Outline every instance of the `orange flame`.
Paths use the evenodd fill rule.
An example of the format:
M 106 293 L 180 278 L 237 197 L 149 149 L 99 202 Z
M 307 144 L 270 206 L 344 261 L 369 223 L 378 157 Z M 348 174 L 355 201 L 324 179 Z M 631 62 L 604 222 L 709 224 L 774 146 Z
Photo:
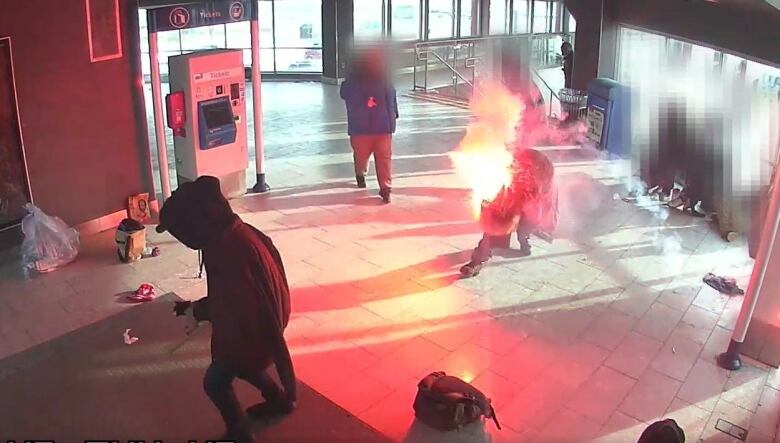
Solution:
M 474 100 L 471 105 L 472 121 L 467 128 L 467 132 L 456 151 L 450 155 L 457 173 L 467 184 L 471 191 L 471 205 L 475 219 L 479 219 L 482 202 L 494 200 L 502 188 L 509 185 L 512 179 L 511 168 L 513 157 L 510 147 L 515 140 L 517 124 L 524 109 L 522 102 L 502 87 L 492 87 L 485 90 L 484 95 Z

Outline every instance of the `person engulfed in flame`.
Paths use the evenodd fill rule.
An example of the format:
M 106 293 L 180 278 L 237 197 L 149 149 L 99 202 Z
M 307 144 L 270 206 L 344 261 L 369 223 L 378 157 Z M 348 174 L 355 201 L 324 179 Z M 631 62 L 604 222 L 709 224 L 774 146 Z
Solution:
M 523 99 L 526 104 L 522 117 L 518 123 L 518 138 L 514 144 L 513 161 L 511 167 L 511 182 L 502 188 L 494 199 L 482 202 L 479 221 L 484 233 L 478 245 L 473 252 L 470 262 L 463 266 L 460 271 L 464 277 L 472 277 L 478 275 L 483 265 L 492 257 L 492 248 L 509 247 L 512 231 L 516 232 L 520 246 L 520 255 L 527 256 L 531 254 L 530 235 L 535 234 L 549 242 L 557 225 L 558 213 L 557 192 L 554 182 L 554 165 L 542 152 L 529 148 L 549 135 L 545 115 L 531 93 Z
M 554 168 L 552 162 L 541 152 L 525 147 L 516 153 L 513 164 L 513 175 L 511 184 L 501 190 L 496 198 L 489 202 L 483 202 L 479 221 L 484 233 L 478 245 L 473 252 L 470 262 L 463 266 L 460 271 L 464 277 L 476 276 L 484 265 L 492 256 L 493 247 L 508 246 L 512 231 L 516 232 L 520 247 L 520 255 L 527 256 L 531 254 L 530 235 L 536 234 L 549 240 L 557 224 L 557 192 L 554 185 Z

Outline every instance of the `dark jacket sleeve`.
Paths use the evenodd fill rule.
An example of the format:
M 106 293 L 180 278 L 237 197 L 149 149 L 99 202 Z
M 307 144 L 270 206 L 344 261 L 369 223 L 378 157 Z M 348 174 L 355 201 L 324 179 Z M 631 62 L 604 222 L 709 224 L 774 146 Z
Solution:
M 208 297 L 205 297 L 198 300 L 193 303 L 193 315 L 198 322 L 205 321 L 210 321 L 210 316 L 209 303 L 210 301 Z
M 277 316 L 273 315 L 274 310 L 266 294 L 259 294 L 264 303 L 261 309 L 261 318 L 264 324 L 268 325 L 267 330 L 269 335 L 268 339 L 273 352 L 273 359 L 283 387 L 290 401 L 296 401 L 297 395 L 296 378 L 289 349 L 283 335 L 283 328 Z M 264 271 L 259 267 L 256 272 L 260 274 Z M 266 277 L 258 275 L 257 279 Z
M 397 96 L 397 92 L 395 88 L 391 85 L 389 88 L 390 99 L 392 99 L 388 101 L 392 102 L 393 106 L 393 114 L 397 120 L 399 118 L 399 114 Z
M 349 92 L 349 82 L 345 80 L 341 85 L 340 88 L 340 96 L 343 100 L 347 100 L 347 96 Z
M 258 282 L 258 296 L 261 301 L 260 315 L 262 324 L 267 325 L 269 343 L 273 351 L 273 359 L 283 386 L 290 400 L 296 402 L 297 394 L 296 379 L 289 349 L 284 338 L 283 333 L 285 326 L 276 313 L 277 309 L 272 305 L 272 297 L 265 293 L 265 288 L 270 288 L 274 285 L 269 284 L 269 275 L 265 270 L 266 266 L 258 254 L 255 254 L 257 262 L 253 267 L 256 282 Z M 268 237 L 257 231 L 261 240 L 272 256 L 283 280 L 285 289 L 289 291 L 285 273 L 278 250 L 273 245 Z

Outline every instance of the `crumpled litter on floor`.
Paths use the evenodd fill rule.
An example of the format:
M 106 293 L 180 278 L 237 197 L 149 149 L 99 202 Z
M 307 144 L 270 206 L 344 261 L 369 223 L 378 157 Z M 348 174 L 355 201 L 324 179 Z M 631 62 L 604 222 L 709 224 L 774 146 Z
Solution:
M 142 303 L 151 301 L 156 298 L 156 293 L 154 287 L 150 284 L 145 283 L 140 286 L 136 291 L 127 295 L 128 300 L 135 303 Z
M 137 337 L 131 336 L 131 329 L 126 329 L 123 335 L 125 345 L 131 345 L 137 342 L 140 339 Z

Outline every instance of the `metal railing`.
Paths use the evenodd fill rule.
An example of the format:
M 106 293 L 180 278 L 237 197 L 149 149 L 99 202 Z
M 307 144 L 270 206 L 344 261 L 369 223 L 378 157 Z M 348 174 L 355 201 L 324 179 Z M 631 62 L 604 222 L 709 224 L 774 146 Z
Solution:
M 435 91 L 439 95 L 462 101 L 468 100 L 475 94 L 479 94 L 481 78 L 489 74 L 491 67 L 489 62 L 497 46 L 508 47 L 530 61 L 529 68 L 538 82 L 550 114 L 554 112 L 553 102 L 561 103 L 556 88 L 552 87 L 539 74 L 537 70 L 561 66 L 560 46 L 563 41 L 572 41 L 572 34 L 520 34 L 501 36 L 478 37 L 419 42 L 414 45 L 413 91 L 426 93 Z
M 547 97 L 546 104 L 548 116 L 555 117 L 560 114 L 556 113 L 553 106 L 557 101 L 559 112 L 561 108 L 561 101 L 559 96 L 540 74 L 537 69 L 533 68 L 531 70 L 536 79 L 541 82 L 544 87 L 543 91 L 541 91 L 543 98 Z

